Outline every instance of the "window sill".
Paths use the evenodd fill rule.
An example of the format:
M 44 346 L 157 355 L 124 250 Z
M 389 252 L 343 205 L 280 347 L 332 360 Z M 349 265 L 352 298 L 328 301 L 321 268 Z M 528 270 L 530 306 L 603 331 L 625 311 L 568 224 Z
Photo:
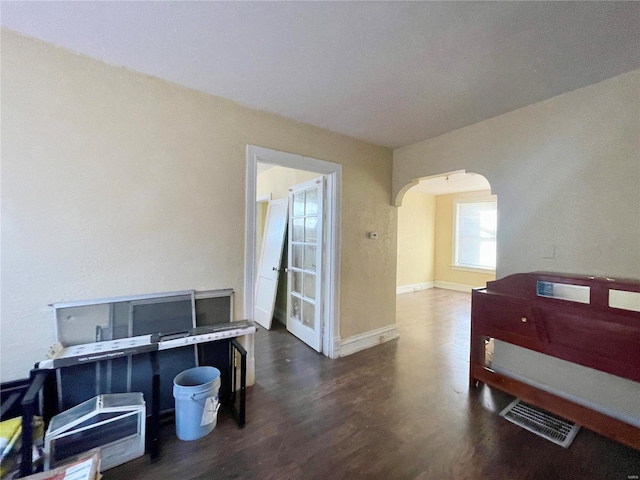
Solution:
M 474 273 L 491 274 L 495 275 L 495 269 L 478 267 L 461 266 L 457 265 L 451 265 L 450 269 L 454 270 L 470 272 Z

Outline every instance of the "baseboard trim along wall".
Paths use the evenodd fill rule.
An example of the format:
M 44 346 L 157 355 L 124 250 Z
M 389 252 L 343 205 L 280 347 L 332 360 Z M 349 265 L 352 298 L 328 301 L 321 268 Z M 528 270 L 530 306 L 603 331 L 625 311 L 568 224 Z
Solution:
M 340 355 L 341 357 L 350 355 L 357 352 L 386 342 L 398 338 L 398 334 L 396 325 L 391 325 L 386 327 L 385 327 L 347 338 L 342 341 L 340 347 Z
M 477 288 L 472 286 L 460 284 L 439 281 L 435 281 L 434 283 L 435 288 L 438 288 L 471 293 L 472 289 Z
M 434 288 L 436 282 L 430 281 L 432 282 L 426 282 L 408 285 L 398 286 L 396 290 L 396 294 L 403 294 L 423 290 Z

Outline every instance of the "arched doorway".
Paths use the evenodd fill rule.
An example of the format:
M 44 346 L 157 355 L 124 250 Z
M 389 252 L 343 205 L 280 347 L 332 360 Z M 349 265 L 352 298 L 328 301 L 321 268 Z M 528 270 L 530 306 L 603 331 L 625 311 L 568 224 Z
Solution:
M 398 245 L 397 294 L 432 288 L 441 288 L 469 292 L 471 288 L 484 286 L 486 282 L 495 279 L 497 211 L 497 197 L 491 194 L 491 187 L 486 178 L 478 174 L 456 171 L 421 179 L 400 193 L 402 205 L 398 212 Z

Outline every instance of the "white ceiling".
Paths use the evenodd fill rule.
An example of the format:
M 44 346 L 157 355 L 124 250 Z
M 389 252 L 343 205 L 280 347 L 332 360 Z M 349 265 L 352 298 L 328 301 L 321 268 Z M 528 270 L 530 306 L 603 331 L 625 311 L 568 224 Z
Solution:
M 635 69 L 640 68 L 640 2 L 128 2 L 124 1 L 66 2 L 1 2 L 0 10 L 2 26 L 79 52 L 113 65 L 122 66 L 235 101 L 246 106 L 275 113 L 390 148 L 411 144 Z

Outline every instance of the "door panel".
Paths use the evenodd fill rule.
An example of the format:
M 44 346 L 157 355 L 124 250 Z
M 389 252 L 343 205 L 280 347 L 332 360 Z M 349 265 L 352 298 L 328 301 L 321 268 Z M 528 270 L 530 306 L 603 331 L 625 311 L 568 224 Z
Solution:
M 321 311 L 322 287 L 322 260 L 324 177 L 320 177 L 292 187 L 290 193 L 290 202 L 292 206 L 289 216 L 291 234 L 288 245 L 288 256 L 287 329 L 292 333 L 317 351 L 321 351 L 322 345 Z
M 267 329 L 271 328 L 273 316 L 285 235 L 287 224 L 288 204 L 289 198 L 269 201 L 262 247 L 257 274 L 254 308 L 254 320 Z

